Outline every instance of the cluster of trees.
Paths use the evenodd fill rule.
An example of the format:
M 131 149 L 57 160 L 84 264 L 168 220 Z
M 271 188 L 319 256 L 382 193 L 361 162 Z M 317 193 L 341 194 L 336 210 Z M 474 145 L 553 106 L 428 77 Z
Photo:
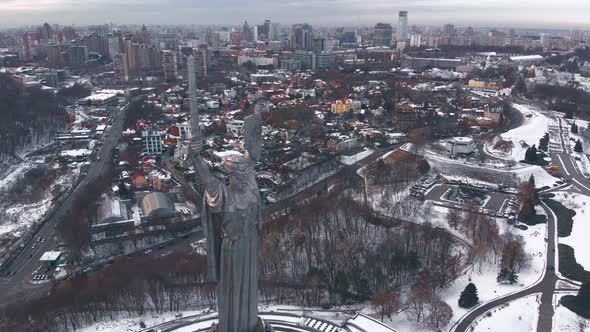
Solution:
M 374 216 L 363 206 L 345 198 L 329 197 L 321 200 L 316 200 L 289 215 L 272 220 L 264 225 L 264 233 L 259 250 L 261 258 L 259 267 L 260 279 L 267 284 L 278 286 L 262 290 L 262 298 L 267 301 L 294 296 L 301 305 L 310 306 L 347 303 L 368 300 L 376 294 L 378 298 L 384 292 L 393 292 L 401 287 L 412 283 L 420 275 L 431 291 L 444 286 L 456 278 L 461 268 L 462 262 L 460 254 L 454 250 L 454 240 L 447 232 L 428 226 L 409 224 L 401 225 L 399 221 Z M 288 285 L 291 289 L 286 289 L 280 285 Z
M 542 150 L 540 146 L 539 150 L 535 145 L 531 145 L 533 146 L 528 147 L 525 153 L 524 163 L 525 162 L 530 164 L 543 165 L 547 163 L 544 159 L 545 155 L 545 154 L 539 151 Z M 543 146 L 546 150 L 548 143 L 548 141 L 547 144 Z M 544 143 L 544 138 L 542 138 L 543 141 Z
M 20 85 L 8 74 L 0 73 L 0 110 L 2 110 L 2 120 L 0 124 L 0 161 L 14 158 L 20 153 L 28 148 L 48 143 L 53 139 L 53 134 L 64 129 L 66 122 L 66 112 L 54 94 L 39 87 L 26 88 Z
M 518 277 L 516 274 L 529 263 L 529 257 L 524 250 L 524 240 L 521 236 L 517 236 L 510 232 L 506 232 L 500 236 L 498 227 L 494 219 L 479 212 L 479 204 L 474 201 L 469 201 L 466 205 L 463 212 L 457 209 L 450 209 L 447 215 L 447 221 L 450 227 L 460 230 L 472 244 L 469 258 L 481 268 L 483 263 L 499 263 L 501 270 L 498 276 L 497 281 L 501 283 L 515 283 Z M 533 213 L 535 201 L 539 199 L 534 188 L 534 176 L 530 181 L 523 184 L 525 191 L 532 201 Z M 534 191 L 529 191 L 531 187 Z M 464 300 L 460 298 L 460 303 Z
M 61 207 L 66 209 L 62 213 L 61 221 L 57 226 L 64 242 L 70 250 L 72 254 L 72 258 L 76 261 L 81 257 L 81 253 L 89 247 L 90 243 L 90 217 L 94 215 L 96 211 L 96 204 L 99 200 L 101 195 L 109 188 L 112 181 L 114 171 L 112 165 L 108 164 L 103 169 L 104 173 L 96 177 L 89 182 L 82 188 L 77 188 L 81 190 Z
M 369 165 L 366 178 L 369 197 L 380 197 L 374 203 L 375 207 L 391 216 L 396 216 L 405 217 L 417 214 L 418 208 L 422 205 L 422 201 L 414 198 L 408 198 L 405 190 L 430 170 L 430 166 L 426 160 L 419 158 L 413 154 L 405 151 L 398 150 L 387 157 L 387 160 L 380 159 L 376 162 Z
M 505 241 L 500 234 L 499 229 L 494 219 L 484 214 L 480 214 L 480 204 L 476 201 L 470 201 L 465 204 L 464 211 L 454 209 L 450 209 L 447 215 L 447 221 L 449 225 L 455 229 L 460 230 L 471 244 L 469 255 L 469 260 L 474 262 L 480 269 L 484 263 L 498 261 L 502 246 Z
M 536 96 L 547 99 L 553 103 L 553 109 L 561 112 L 566 113 L 566 118 L 573 118 L 575 113 L 583 117 L 587 117 L 590 110 L 587 105 L 590 105 L 590 94 L 577 86 L 567 85 L 562 86 L 545 84 L 540 84 L 535 86 L 534 93 Z
M 175 253 L 161 257 L 137 256 L 132 258 L 120 257 L 111 266 L 91 275 L 79 275 L 55 285 L 49 295 L 38 299 L 17 303 L 7 307 L 0 313 L 0 328 L 6 331 L 53 331 L 76 330 L 98 321 L 115 319 L 125 312 L 130 316 L 141 315 L 147 312 L 179 311 L 200 306 L 208 306 L 215 303 L 215 286 L 205 282 L 206 274 L 206 257 L 202 256 Z

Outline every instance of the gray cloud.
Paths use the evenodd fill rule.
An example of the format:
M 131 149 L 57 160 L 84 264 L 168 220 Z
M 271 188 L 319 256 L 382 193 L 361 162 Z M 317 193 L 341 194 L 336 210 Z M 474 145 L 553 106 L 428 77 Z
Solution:
M 354 25 L 359 21 L 363 24 L 373 24 L 378 21 L 395 22 L 395 11 L 402 9 L 408 10 L 410 24 L 431 24 L 436 25 L 449 22 L 459 25 L 506 25 L 523 26 L 590 27 L 587 16 L 590 11 L 590 0 L 518 0 L 403 0 L 397 1 L 383 0 L 248 0 L 84 0 L 0 0 L 0 26 L 36 24 L 47 22 L 66 24 L 90 24 L 110 22 L 120 23 L 181 24 L 237 24 L 247 18 L 251 22 L 258 22 L 266 18 L 287 24 L 304 21 L 320 25 Z

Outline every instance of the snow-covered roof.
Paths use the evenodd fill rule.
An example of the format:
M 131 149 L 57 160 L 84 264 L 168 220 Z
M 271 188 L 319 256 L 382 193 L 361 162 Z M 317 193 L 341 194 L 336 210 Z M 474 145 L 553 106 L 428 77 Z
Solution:
M 510 60 L 513 61 L 525 61 L 530 60 L 528 61 L 535 60 L 543 60 L 544 58 L 543 56 L 539 55 L 524 55 L 522 56 L 516 56 L 510 57 Z
M 60 251 L 47 251 L 40 257 L 39 261 L 44 262 L 53 262 L 57 260 L 61 256 L 62 252 Z

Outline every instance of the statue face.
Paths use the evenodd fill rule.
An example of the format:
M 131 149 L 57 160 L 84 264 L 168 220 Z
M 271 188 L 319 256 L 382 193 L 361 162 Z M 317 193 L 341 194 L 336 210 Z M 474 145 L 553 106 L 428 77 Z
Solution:
M 238 156 L 231 156 L 224 159 L 222 163 L 222 167 L 224 168 L 231 178 L 235 178 L 239 179 L 245 176 L 246 170 L 246 161 L 244 157 Z

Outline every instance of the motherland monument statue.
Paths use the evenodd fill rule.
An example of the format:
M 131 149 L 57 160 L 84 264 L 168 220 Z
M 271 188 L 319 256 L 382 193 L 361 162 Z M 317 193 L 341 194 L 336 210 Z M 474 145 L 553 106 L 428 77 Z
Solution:
M 223 332 L 254 332 L 262 328 L 262 320 L 259 324 L 257 308 L 257 258 L 258 230 L 261 220 L 261 198 L 255 178 L 254 167 L 261 154 L 261 116 L 257 114 L 247 117 L 244 122 L 244 155 L 231 155 L 221 162 L 230 179 L 227 185 L 211 173 L 208 165 L 200 156 L 203 144 L 196 107 L 192 107 L 192 135 L 189 155 L 193 162 L 198 177 L 204 188 L 204 194 L 201 212 L 201 220 L 208 242 L 207 246 L 208 258 L 208 277 L 210 281 L 217 282 L 217 302 L 219 322 L 216 331 Z

